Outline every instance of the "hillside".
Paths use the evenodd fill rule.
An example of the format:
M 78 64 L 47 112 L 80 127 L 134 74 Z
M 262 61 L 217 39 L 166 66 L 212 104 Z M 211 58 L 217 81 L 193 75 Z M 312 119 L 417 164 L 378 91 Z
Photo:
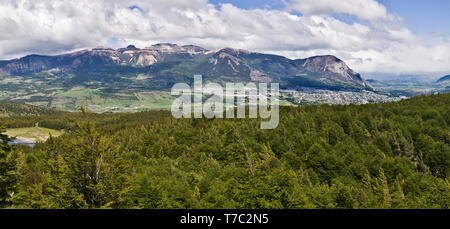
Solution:
M 450 75 L 445 75 L 447 76 L 444 76 L 437 80 L 436 83 L 439 83 L 450 82 Z
M 45 115 L 58 114 L 62 113 L 62 112 L 51 109 L 30 105 L 19 103 L 0 101 L 0 117 L 9 116 L 19 116 L 40 115 Z
M 10 101 L 35 105 L 65 111 L 75 111 L 81 106 L 87 107 L 90 111 L 102 113 L 130 112 L 169 109 L 174 98 L 170 94 L 170 89 L 174 84 L 184 82 L 191 84 L 196 73 L 203 75 L 204 82 L 216 82 L 222 84 L 229 82 L 279 83 L 281 90 L 288 91 L 282 96 L 286 104 L 296 101 L 302 105 L 305 96 L 308 103 L 327 103 L 336 104 L 376 102 L 388 102 L 399 98 L 388 98 L 373 91 L 371 86 L 357 73 L 352 70 L 341 60 L 333 56 L 319 56 L 294 60 L 281 56 L 265 54 L 240 49 L 224 48 L 209 50 L 191 45 L 180 46 L 173 44 L 157 44 L 141 49 L 131 45 L 125 48 L 114 49 L 101 47 L 55 56 L 30 55 L 22 58 L 6 61 L 0 61 L 0 101 Z M 308 93 L 292 97 L 291 91 L 305 91 L 320 90 L 317 100 L 316 95 Z M 354 99 L 333 94 L 342 91 L 355 93 Z
M 419 97 L 392 103 L 359 105 L 280 107 L 280 125 L 275 130 L 260 130 L 258 119 L 173 119 L 168 111 L 151 111 L 128 114 L 93 114 L 69 113 L 64 115 L 48 116 L 13 117 L 7 119 L 9 127 L 32 126 L 39 121 L 43 127 L 54 129 L 67 129 L 66 134 L 38 144 L 33 148 L 14 146 L 9 157 L 17 166 L 9 174 L 20 174 L 20 182 L 11 185 L 10 191 L 16 193 L 1 207 L 22 208 L 170 208 L 202 209 L 221 208 L 231 209 L 326 208 L 437 208 L 448 209 L 450 205 L 450 133 L 450 93 Z M 95 165 L 102 162 L 100 171 Z
M 351 89 L 371 89 L 369 85 L 356 73 L 351 70 L 344 62 L 333 56 L 320 56 L 304 59 L 292 60 L 281 56 L 271 55 L 230 48 L 224 48 L 210 51 L 193 45 L 180 46 L 173 44 L 157 44 L 143 49 L 139 49 L 131 45 L 126 48 L 117 49 L 103 48 L 95 48 L 57 56 L 48 56 L 32 55 L 17 59 L 1 62 L 0 70 L 10 77 L 19 76 L 48 82 L 54 84 L 62 84 L 66 87 L 80 86 L 93 87 L 93 85 L 120 89 L 133 88 L 165 90 L 170 89 L 173 84 L 181 82 L 191 82 L 194 74 L 201 74 L 210 81 L 223 82 L 279 82 L 282 88 L 307 87 L 312 87 L 338 89 L 346 88 Z
M 309 87 L 340 89 L 368 89 L 372 88 L 359 75 L 353 71 L 341 60 L 333 56 L 318 56 L 305 59 L 292 60 L 281 56 L 271 55 L 230 48 L 223 48 L 211 51 L 203 48 L 191 45 L 180 46 L 173 44 L 157 44 L 143 49 L 139 49 L 131 45 L 126 48 L 115 49 L 100 47 L 57 56 L 28 55 L 23 58 L 0 62 L 0 71 L 10 76 L 21 76 L 27 78 L 39 79 L 51 83 L 62 84 L 66 87 L 81 86 L 94 86 L 91 84 L 99 84 L 103 87 L 111 87 L 119 89 L 130 87 L 135 88 L 165 90 L 170 89 L 174 83 L 185 82 L 190 83 L 195 74 L 201 74 L 210 81 L 221 82 L 275 82 L 280 83 L 282 88 Z
M 443 89 L 440 91 L 446 92 L 450 92 L 450 75 L 447 75 L 440 78 L 440 79 L 436 81 L 435 85 L 437 85 L 441 87 Z

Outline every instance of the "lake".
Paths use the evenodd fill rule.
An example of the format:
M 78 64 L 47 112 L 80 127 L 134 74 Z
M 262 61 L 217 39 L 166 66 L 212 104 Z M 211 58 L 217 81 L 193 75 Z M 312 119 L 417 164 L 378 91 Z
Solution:
M 31 147 L 34 147 L 35 143 L 34 142 L 30 142 L 24 141 L 20 139 L 14 139 L 13 142 L 10 142 L 7 144 L 12 145 L 27 145 Z

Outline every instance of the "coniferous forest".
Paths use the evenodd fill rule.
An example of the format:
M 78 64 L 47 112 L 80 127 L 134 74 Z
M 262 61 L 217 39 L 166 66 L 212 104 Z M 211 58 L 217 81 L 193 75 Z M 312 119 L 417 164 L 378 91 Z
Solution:
M 274 130 L 259 129 L 260 119 L 173 119 L 169 111 L 152 111 L 128 114 L 91 114 L 83 108 L 81 112 L 2 117 L 0 133 L 4 133 L 5 128 L 32 127 L 37 123 L 43 127 L 66 131 L 61 137 L 51 137 L 45 142 L 37 144 L 33 147 L 6 144 L 11 140 L 5 134 L 0 134 L 0 208 L 144 208 L 153 209 L 164 208 L 175 209 L 179 208 L 200 209 L 220 208 L 243 209 L 266 208 L 274 209 L 321 208 L 450 208 L 450 94 L 440 94 L 381 104 L 355 105 L 280 107 L 280 125 Z

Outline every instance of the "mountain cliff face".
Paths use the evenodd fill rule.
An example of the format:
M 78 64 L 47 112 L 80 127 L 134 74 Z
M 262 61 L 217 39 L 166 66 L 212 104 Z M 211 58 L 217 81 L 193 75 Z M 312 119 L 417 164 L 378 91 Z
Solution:
M 354 89 L 371 89 L 370 85 L 362 79 L 360 75 L 349 68 L 344 62 L 333 56 L 319 56 L 302 59 L 293 60 L 280 56 L 257 53 L 245 50 L 226 48 L 214 50 L 209 50 L 193 45 L 180 46 L 173 44 L 155 44 L 147 48 L 139 49 L 132 45 L 125 48 L 115 49 L 100 47 L 57 56 L 50 56 L 32 55 L 8 61 L 0 61 L 0 73 L 11 76 L 50 72 L 71 75 L 69 83 L 77 83 L 81 84 L 94 81 L 106 84 L 117 79 L 131 78 L 145 75 L 145 81 L 140 83 L 143 87 L 163 89 L 169 88 L 175 83 L 182 81 L 190 82 L 195 74 L 200 74 L 210 81 L 223 82 L 278 82 L 282 88 L 311 87 L 339 89 L 343 88 Z M 67 80 L 62 76 L 60 80 Z
M 349 82 L 354 82 L 363 86 L 370 87 L 370 85 L 361 78 L 360 74 L 355 72 L 346 65 L 343 61 L 339 59 L 334 56 L 326 55 L 328 56 L 318 56 L 307 58 L 302 66 L 308 71 L 321 74 L 330 77 L 335 76 L 339 76 L 343 80 Z
M 117 50 L 105 47 L 100 47 L 62 55 L 56 56 L 46 56 L 32 55 L 9 61 L 4 61 L 3 66 L 0 65 L 3 71 L 12 74 L 20 74 L 32 72 L 37 72 L 47 70 L 54 68 L 62 69 L 68 71 L 88 66 L 97 65 L 118 65 L 138 67 L 144 67 L 152 65 L 155 63 L 164 61 L 166 57 L 173 55 L 194 55 L 203 53 L 208 50 L 194 46 L 180 46 L 169 44 L 158 44 L 144 49 L 137 49 L 135 46 L 131 45 L 126 48 L 121 48 Z

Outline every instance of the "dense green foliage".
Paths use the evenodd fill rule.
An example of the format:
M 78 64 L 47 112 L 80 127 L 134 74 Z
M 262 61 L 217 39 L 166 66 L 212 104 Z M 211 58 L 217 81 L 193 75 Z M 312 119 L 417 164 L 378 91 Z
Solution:
M 8 143 L 11 140 L 4 133 L 3 135 L 4 130 L 4 126 L 0 125 L 0 208 L 7 206 L 11 203 L 10 200 L 11 193 L 16 189 L 17 181 L 15 162 L 10 156 L 9 158 L 9 153 L 11 149 Z
M 450 110 L 450 93 L 441 95 L 423 96 L 395 103 L 366 105 L 282 107 L 280 113 L 280 124 L 276 130 L 260 130 L 258 119 L 173 119 L 168 111 L 155 111 L 130 114 L 108 114 L 70 113 L 24 118 L 5 118 L 0 120 L 10 127 L 22 127 L 39 122 L 42 127 L 69 130 L 63 135 L 38 144 L 33 148 L 15 145 L 10 153 L 2 152 L 14 166 L 7 169 L 8 173 L 18 177 L 18 184 L 3 182 L 4 170 L 2 170 L 2 189 L 1 197 L 5 196 L 5 188 L 10 193 L 14 192 L 3 205 L 9 208 L 450 208 L 450 202 Z
M 30 105 L 10 102 L 0 101 L 0 117 L 5 116 L 20 116 L 41 115 L 62 114 L 62 112 L 58 111 L 52 109 L 44 108 L 37 106 Z

